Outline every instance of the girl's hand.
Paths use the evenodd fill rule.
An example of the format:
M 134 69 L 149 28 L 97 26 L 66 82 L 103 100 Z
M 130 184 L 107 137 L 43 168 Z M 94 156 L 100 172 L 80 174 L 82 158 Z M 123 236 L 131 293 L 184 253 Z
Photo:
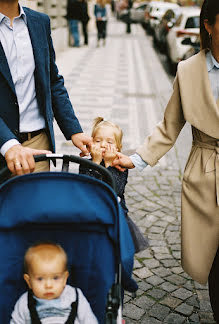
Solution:
M 99 164 L 102 162 L 103 156 L 103 149 L 99 147 L 94 144 L 92 144 L 91 147 L 91 152 L 90 152 L 92 159 L 93 162 Z
M 106 148 L 106 150 L 103 157 L 104 158 L 105 166 L 105 167 L 112 166 L 112 163 L 113 161 L 116 157 L 117 151 L 115 147 L 110 145 L 109 143 Z

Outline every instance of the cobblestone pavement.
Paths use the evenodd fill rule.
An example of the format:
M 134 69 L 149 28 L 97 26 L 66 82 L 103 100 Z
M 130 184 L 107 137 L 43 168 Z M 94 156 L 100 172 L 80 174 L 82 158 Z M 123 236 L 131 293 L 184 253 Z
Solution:
M 136 255 L 134 270 L 134 276 L 139 286 L 136 299 L 132 299 L 130 294 L 125 294 L 124 307 L 123 313 L 127 323 L 153 324 L 168 323 L 172 324 L 191 323 L 214 323 L 208 296 L 208 288 L 194 282 L 182 269 L 180 265 L 180 197 L 182 172 L 185 162 L 186 151 L 190 146 L 187 140 L 189 128 L 185 128 L 174 148 L 162 159 L 158 166 L 152 168 L 148 167 L 141 173 L 134 170 L 130 171 L 126 194 L 130 215 L 150 241 L 150 248 Z M 71 48 L 60 54 L 56 60 L 64 79 L 77 115 L 85 132 L 90 133 L 92 120 L 97 116 L 102 116 L 119 124 L 124 129 L 124 149 L 134 149 L 151 130 L 160 119 L 166 103 L 171 92 L 172 85 L 151 45 L 151 41 L 140 26 L 133 25 L 131 35 L 125 34 L 125 25 L 112 18 L 108 24 L 108 35 L 106 47 L 96 48 L 96 35 L 94 30 L 90 31 L 89 47 L 83 47 L 76 49 Z M 72 147 L 71 143 L 67 142 L 55 124 L 56 131 L 57 153 L 78 154 L 78 150 Z

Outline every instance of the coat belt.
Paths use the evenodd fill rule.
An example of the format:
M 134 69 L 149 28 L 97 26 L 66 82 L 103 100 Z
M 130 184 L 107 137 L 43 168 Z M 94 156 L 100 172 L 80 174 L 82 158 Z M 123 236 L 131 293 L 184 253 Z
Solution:
M 217 204 L 219 207 L 219 140 L 214 143 L 211 144 L 204 142 L 199 141 L 194 139 L 193 144 L 194 145 L 201 148 L 212 150 L 214 151 L 213 153 L 208 160 L 205 167 L 205 171 L 206 173 L 208 172 L 215 171 L 216 187 L 216 194 Z

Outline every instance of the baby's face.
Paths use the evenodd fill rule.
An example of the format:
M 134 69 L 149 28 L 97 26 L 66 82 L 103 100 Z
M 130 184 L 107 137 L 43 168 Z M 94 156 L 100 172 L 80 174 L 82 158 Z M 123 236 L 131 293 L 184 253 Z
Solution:
M 63 257 L 57 256 L 50 260 L 44 260 L 38 257 L 33 258 L 31 262 L 29 274 L 24 274 L 24 278 L 28 285 L 30 289 L 32 289 L 33 293 L 37 298 L 50 300 L 53 299 L 58 298 L 61 294 L 66 284 L 68 276 L 68 271 L 65 270 L 65 266 L 63 262 Z

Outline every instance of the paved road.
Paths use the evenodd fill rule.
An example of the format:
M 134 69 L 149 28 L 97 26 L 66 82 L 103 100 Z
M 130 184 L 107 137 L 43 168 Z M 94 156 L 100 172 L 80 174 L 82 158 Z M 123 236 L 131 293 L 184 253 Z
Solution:
M 136 299 L 132 299 L 129 294 L 125 294 L 124 317 L 127 323 L 155 324 L 168 323 L 172 324 L 191 323 L 214 323 L 208 297 L 208 288 L 195 283 L 182 269 L 180 265 L 180 202 L 181 180 L 182 173 L 191 144 L 190 127 L 186 125 L 172 150 L 153 168 L 148 167 L 141 173 L 131 170 L 126 192 L 127 203 L 130 211 L 130 215 L 150 241 L 150 248 L 136 255 L 135 262 L 134 276 L 138 282 L 139 288 Z M 90 133 L 92 120 L 97 116 L 102 116 L 119 124 L 124 129 L 124 150 L 134 150 L 152 130 L 155 125 L 161 118 L 172 89 L 172 80 L 167 74 L 161 62 L 152 45 L 151 37 L 147 36 L 141 26 L 136 25 L 132 26 L 132 32 L 129 36 L 125 32 L 126 26 L 112 18 L 108 24 L 108 37 L 105 47 L 96 47 L 96 31 L 90 31 L 89 47 L 71 48 L 58 56 L 57 61 L 60 71 L 65 77 L 66 85 L 78 117 L 85 132 Z M 56 125 L 57 153 L 78 154 L 78 150 L 72 147 L 71 143 L 65 141 Z

